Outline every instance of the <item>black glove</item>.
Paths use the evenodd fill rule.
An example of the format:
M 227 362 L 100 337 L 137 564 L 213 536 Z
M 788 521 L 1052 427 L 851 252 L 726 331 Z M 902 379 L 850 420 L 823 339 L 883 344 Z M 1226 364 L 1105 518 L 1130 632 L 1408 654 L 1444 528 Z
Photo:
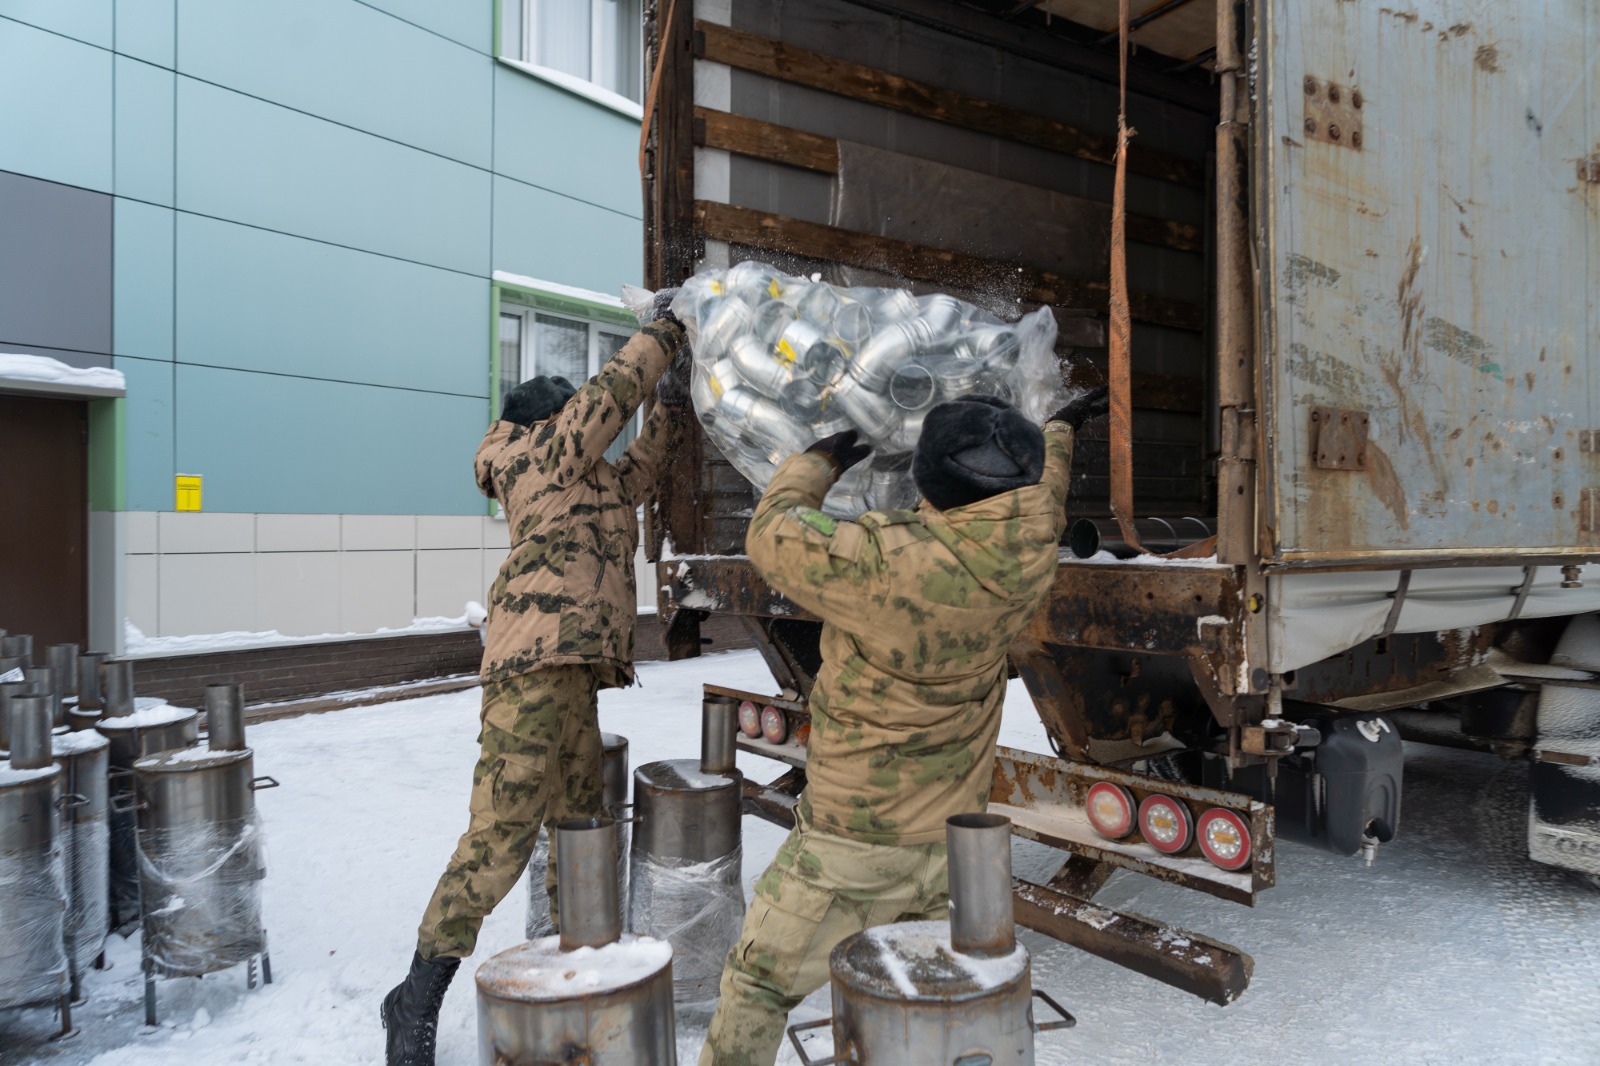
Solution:
M 1059 421 L 1068 424 L 1075 430 L 1080 429 L 1084 423 L 1108 413 L 1109 409 L 1109 388 L 1103 385 L 1088 390 L 1056 411 L 1048 421 Z
M 682 322 L 670 311 L 670 306 L 680 291 L 680 287 L 670 287 L 658 290 L 655 294 L 650 315 L 646 322 L 652 322 L 660 320 L 667 320 L 682 327 Z
M 835 469 L 836 475 L 840 475 L 867 457 L 871 452 L 871 446 L 859 443 L 857 430 L 850 429 L 819 440 L 807 449 L 808 453 L 821 455 L 830 461 Z
M 656 383 L 656 395 L 658 402 L 665 406 L 675 408 L 688 408 L 692 403 L 689 383 L 692 367 L 692 358 L 688 342 L 686 340 L 681 343 L 673 359 Z

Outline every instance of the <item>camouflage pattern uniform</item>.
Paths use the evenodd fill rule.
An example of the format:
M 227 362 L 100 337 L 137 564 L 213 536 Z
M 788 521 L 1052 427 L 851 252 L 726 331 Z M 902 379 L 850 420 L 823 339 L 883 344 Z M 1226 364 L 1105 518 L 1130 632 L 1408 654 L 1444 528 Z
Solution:
M 792 456 L 780 466 L 755 512 L 746 545 L 751 560 L 771 585 L 823 620 L 821 668 L 809 700 L 808 786 L 798 801 L 796 826 L 760 880 L 739 941 L 730 955 L 700 1066 L 771 1066 L 790 1010 L 828 979 L 827 955 L 840 940 L 870 926 L 947 914 L 945 819 L 956 813 L 985 810 L 1006 684 L 1005 650 L 1039 609 L 1056 574 L 1074 435 L 1064 422 L 1045 426 L 1046 461 L 1041 483 L 942 512 L 924 503 L 916 511 L 872 511 L 855 522 L 838 521 L 817 510 L 834 478 L 832 463 L 810 452 Z
M 639 436 L 614 465 L 602 455 L 656 384 L 682 341 L 682 328 L 668 319 L 649 323 L 551 418 L 527 427 L 503 420 L 492 423 L 474 459 L 478 485 L 506 511 L 512 547 L 490 591 L 483 665 L 482 754 L 475 770 L 469 825 L 433 895 L 419 931 L 418 951 L 424 959 L 471 955 L 483 917 L 512 889 L 529 860 L 541 824 L 598 813 L 601 794 L 601 745 L 596 712 L 597 690 L 631 684 L 636 605 L 637 508 L 670 460 L 669 421 L 659 404 L 645 420 Z M 551 915 L 559 914 L 551 878 Z

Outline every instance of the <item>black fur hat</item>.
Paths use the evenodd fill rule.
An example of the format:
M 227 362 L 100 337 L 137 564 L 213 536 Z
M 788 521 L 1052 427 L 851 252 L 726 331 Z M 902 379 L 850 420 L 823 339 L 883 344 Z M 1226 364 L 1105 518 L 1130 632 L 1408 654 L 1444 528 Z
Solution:
M 977 396 L 941 403 L 928 412 L 914 457 L 913 476 L 918 489 L 933 507 L 943 510 L 964 506 L 1001 493 L 1038 483 L 1043 473 L 1045 447 L 1042 431 L 1005 402 L 991 397 Z
M 576 390 L 565 377 L 536 376 L 518 385 L 506 394 L 503 399 L 501 418 L 527 427 L 555 415 Z

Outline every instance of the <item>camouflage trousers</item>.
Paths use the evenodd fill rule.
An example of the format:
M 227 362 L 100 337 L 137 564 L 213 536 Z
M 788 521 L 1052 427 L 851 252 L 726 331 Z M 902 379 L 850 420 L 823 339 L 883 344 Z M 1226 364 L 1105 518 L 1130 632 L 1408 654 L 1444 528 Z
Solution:
M 425 959 L 468 956 L 473 952 L 482 921 L 515 886 L 531 856 L 540 826 L 599 813 L 602 796 L 602 745 L 597 719 L 597 676 L 591 667 L 580 664 L 545 668 L 484 685 L 480 737 L 482 752 L 474 771 L 469 824 L 433 894 L 418 933 L 417 951 Z M 558 915 L 553 876 L 556 858 L 552 847 L 549 888 L 551 915 Z
M 784 1036 L 788 1013 L 813 991 L 829 981 L 828 956 L 837 943 L 865 929 L 899 921 L 944 919 L 948 913 L 946 844 L 874 845 L 820 832 L 801 821 L 788 837 L 757 882 L 739 941 L 731 951 L 721 979 L 719 1000 L 698 1066 L 772 1066 Z

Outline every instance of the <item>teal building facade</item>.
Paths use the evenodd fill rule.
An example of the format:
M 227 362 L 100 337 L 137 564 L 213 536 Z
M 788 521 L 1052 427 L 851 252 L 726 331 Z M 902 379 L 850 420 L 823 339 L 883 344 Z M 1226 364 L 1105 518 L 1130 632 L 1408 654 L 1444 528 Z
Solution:
M 507 546 L 505 526 L 473 485 L 470 460 L 504 386 L 531 372 L 591 369 L 630 328 L 615 294 L 641 277 L 637 4 L 581 0 L 0 0 L 0 290 L 0 352 L 49 358 L 72 367 L 110 367 L 124 375 L 125 393 L 10 383 L 0 369 L 0 393 L 85 404 L 87 478 L 83 501 L 30 498 L 27 508 L 86 506 L 84 641 L 112 652 L 145 638 L 246 631 L 311 636 L 404 628 L 418 618 L 460 616 L 469 600 L 481 601 Z M 199 477 L 199 501 L 180 492 L 182 477 Z

